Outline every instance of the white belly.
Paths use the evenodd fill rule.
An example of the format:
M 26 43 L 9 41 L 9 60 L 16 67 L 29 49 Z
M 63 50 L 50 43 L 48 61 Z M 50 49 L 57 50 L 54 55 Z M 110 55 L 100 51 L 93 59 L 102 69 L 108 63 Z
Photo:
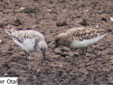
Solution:
M 71 47 L 73 48 L 77 48 L 88 47 L 88 46 L 93 44 L 97 42 L 103 38 L 106 34 L 102 34 L 104 35 L 100 35 L 94 38 L 86 40 L 81 41 L 77 40 L 74 40 L 72 43 Z
M 15 43 L 25 50 L 25 51 L 30 52 L 28 51 L 33 51 L 34 50 L 35 40 L 36 39 L 26 39 L 21 43 L 17 40 L 13 39 Z

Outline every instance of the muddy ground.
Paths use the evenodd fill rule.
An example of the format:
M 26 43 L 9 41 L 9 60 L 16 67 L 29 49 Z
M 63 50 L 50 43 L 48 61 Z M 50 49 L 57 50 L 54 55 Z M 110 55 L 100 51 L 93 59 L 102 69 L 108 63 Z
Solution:
M 84 55 L 79 55 L 80 49 L 73 51 L 72 52 L 69 48 L 63 47 L 58 48 L 54 51 L 57 53 L 53 53 L 52 48 L 54 44 L 54 37 L 59 33 L 64 32 L 68 29 L 79 26 L 90 26 L 98 30 L 103 30 L 107 28 L 112 29 L 113 27 L 113 21 L 110 20 L 110 17 L 113 17 L 113 0 L 0 0 L 0 40 L 2 40 L 2 42 L 0 42 L 0 76 L 3 77 L 19 77 L 19 85 L 113 85 L 113 33 L 110 33 L 103 39 L 96 44 L 88 48 L 88 52 Z M 42 55 L 37 53 L 31 53 L 32 57 L 36 60 L 28 61 L 27 61 L 25 57 L 24 52 L 20 47 L 16 45 L 13 41 L 4 31 L 4 29 L 9 25 L 13 26 L 19 29 L 20 28 L 24 29 L 29 28 L 31 28 L 40 32 L 44 34 L 46 38 L 49 48 L 47 52 L 46 60 L 42 60 Z

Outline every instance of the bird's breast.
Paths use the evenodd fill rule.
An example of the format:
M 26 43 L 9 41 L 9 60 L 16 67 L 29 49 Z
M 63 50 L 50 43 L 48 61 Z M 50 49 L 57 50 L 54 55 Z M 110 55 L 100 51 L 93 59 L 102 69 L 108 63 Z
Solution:
M 85 39 L 81 41 L 79 40 L 73 40 L 71 46 L 73 48 L 77 48 L 88 47 L 88 46 L 93 44 L 96 43 L 103 38 L 106 34 L 102 34 L 104 35 L 100 35 L 96 37 L 89 39 Z

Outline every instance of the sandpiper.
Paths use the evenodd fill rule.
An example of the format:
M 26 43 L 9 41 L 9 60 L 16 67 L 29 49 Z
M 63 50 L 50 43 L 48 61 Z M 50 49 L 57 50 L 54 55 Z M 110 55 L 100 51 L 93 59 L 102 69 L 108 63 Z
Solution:
M 55 41 L 55 45 L 54 49 L 60 45 L 66 46 L 72 48 L 82 48 L 82 55 L 85 51 L 86 54 L 87 47 L 88 47 L 93 44 L 96 43 L 107 35 L 107 32 L 105 31 L 98 31 L 95 29 L 88 27 L 78 27 L 70 29 L 64 33 L 61 33 L 56 36 Z M 111 31 L 109 30 L 107 29 L 107 31 Z
M 41 52 L 43 56 L 44 60 L 45 59 L 45 55 L 46 51 L 48 48 L 47 44 L 44 37 L 40 32 L 33 30 L 21 30 L 9 29 L 5 29 L 5 31 L 13 40 L 13 41 L 23 49 L 24 49 L 26 57 L 27 58 L 28 58 L 29 60 L 33 58 L 29 56 L 29 53 L 33 51 L 35 52 L 39 52 L 40 53 Z

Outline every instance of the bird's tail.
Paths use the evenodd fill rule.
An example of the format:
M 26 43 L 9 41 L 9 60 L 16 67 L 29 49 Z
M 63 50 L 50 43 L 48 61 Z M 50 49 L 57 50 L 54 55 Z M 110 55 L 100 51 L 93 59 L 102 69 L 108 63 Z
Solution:
M 14 32 L 16 31 L 12 29 L 5 29 L 5 32 L 11 37 L 12 37 Z

